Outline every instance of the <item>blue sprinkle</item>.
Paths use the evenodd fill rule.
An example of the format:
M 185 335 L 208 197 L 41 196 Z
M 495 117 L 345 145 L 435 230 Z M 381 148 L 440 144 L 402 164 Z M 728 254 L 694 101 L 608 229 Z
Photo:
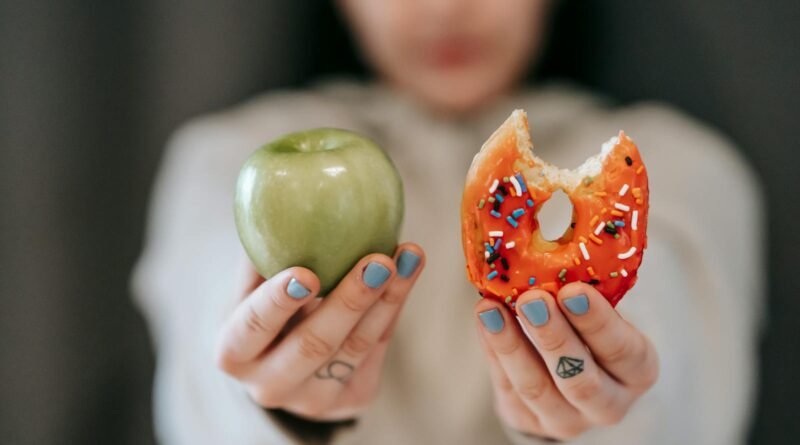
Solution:
M 491 211 L 490 212 L 491 216 L 495 217 L 496 218 L 500 218 L 501 216 L 502 215 L 498 212 L 493 210 Z
M 494 249 L 495 251 L 499 251 L 500 246 L 501 242 L 501 241 L 498 237 L 495 242 Z
M 487 251 L 491 254 L 495 251 L 494 250 L 491 245 L 487 242 L 484 243 Z
M 522 216 L 525 212 L 526 211 L 522 208 L 518 208 L 512 212 L 512 216 L 516 219 L 517 219 Z
M 530 199 L 528 199 L 527 202 L 528 207 L 533 207 L 534 205 L 534 201 Z
M 496 200 L 501 203 L 505 202 L 503 197 L 500 193 L 496 193 L 495 196 Z
M 615 226 L 620 227 L 625 227 L 625 225 L 624 221 L 620 220 L 615 220 L 614 223 Z
M 522 192 L 526 192 L 527 190 L 527 188 L 525 182 L 522 177 L 519 173 L 516 173 L 515 176 L 517 179 L 521 187 Z
M 494 279 L 498 274 L 499 273 L 495 270 L 494 270 L 488 274 L 487 277 L 490 280 Z
M 506 219 L 510 225 L 517 229 L 518 225 L 518 224 L 516 220 L 515 220 L 510 216 L 509 215 Z
M 534 277 L 530 277 L 528 281 L 529 285 L 533 286 L 535 284 L 536 280 L 536 278 Z

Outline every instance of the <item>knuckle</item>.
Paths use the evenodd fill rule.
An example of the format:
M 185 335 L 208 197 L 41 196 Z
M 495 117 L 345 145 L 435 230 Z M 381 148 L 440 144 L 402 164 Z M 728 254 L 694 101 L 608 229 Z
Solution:
M 344 341 L 341 348 L 344 353 L 350 356 L 361 356 L 370 350 L 373 345 L 371 341 L 359 333 L 354 331 Z
M 592 322 L 588 323 L 583 329 L 580 329 L 582 335 L 589 336 L 601 335 L 601 333 L 607 331 L 612 321 L 616 320 L 610 316 L 602 316 Z
M 238 368 L 238 364 L 231 355 L 230 351 L 226 348 L 221 348 L 216 351 L 214 359 L 217 368 L 221 370 L 227 374 L 233 376 L 237 374 Z
M 619 424 L 624 418 L 627 413 L 627 410 L 618 408 L 609 409 L 603 410 L 602 415 L 598 420 L 597 424 L 601 426 L 613 426 Z
M 318 360 L 328 358 L 334 351 L 334 346 L 329 342 L 318 335 L 309 329 L 307 329 L 301 333 L 299 340 L 299 346 L 298 350 L 301 356 L 311 360 Z
M 496 354 L 503 356 L 507 356 L 512 355 L 519 350 L 523 343 L 518 337 L 512 337 L 506 341 L 500 341 L 493 343 L 495 344 L 490 343 Z
M 507 393 L 513 392 L 514 388 L 512 383 L 508 377 L 503 374 L 496 379 L 498 389 L 502 392 Z
M 562 425 L 558 425 L 552 428 L 552 433 L 550 436 L 560 441 L 566 441 L 574 439 L 584 432 L 586 428 L 574 422 L 569 422 Z
M 571 387 L 568 390 L 574 400 L 585 403 L 598 397 L 602 390 L 600 379 L 597 373 L 591 373 L 580 379 Z
M 567 341 L 567 336 L 559 330 L 553 329 L 544 329 L 538 333 L 537 337 L 538 343 L 537 345 L 540 350 L 547 352 L 553 352 L 563 348 Z
M 617 344 L 613 346 L 603 354 L 603 363 L 610 365 L 615 365 L 632 357 L 637 349 L 637 341 L 635 337 L 627 336 L 623 336 Z
M 248 305 L 247 312 L 245 319 L 245 325 L 248 332 L 256 334 L 264 334 L 273 335 L 277 333 L 275 329 L 270 326 L 265 319 L 252 305 Z
M 371 306 L 374 301 L 369 292 L 365 291 L 361 291 L 342 295 L 340 299 L 341 304 L 349 311 L 359 313 L 366 311 Z
M 542 399 L 546 393 L 549 385 L 547 380 L 539 378 L 541 379 L 535 379 L 525 383 L 517 389 L 517 392 L 522 399 L 528 402 L 536 402 Z

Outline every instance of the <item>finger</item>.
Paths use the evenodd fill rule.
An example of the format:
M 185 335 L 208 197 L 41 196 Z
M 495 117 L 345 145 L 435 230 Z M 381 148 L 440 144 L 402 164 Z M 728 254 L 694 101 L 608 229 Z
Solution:
M 339 284 L 324 300 L 317 309 L 301 322 L 272 350 L 268 352 L 257 371 L 262 381 L 271 380 L 279 388 L 287 391 L 294 388 L 313 374 L 327 362 L 339 348 L 356 325 L 384 292 L 393 280 L 396 271 L 393 260 L 383 254 L 372 254 L 363 258 L 343 279 Z M 344 364 L 333 370 L 335 376 L 343 376 L 352 372 L 352 365 Z
M 567 319 L 591 351 L 594 358 L 607 372 L 625 385 L 636 391 L 644 391 L 653 385 L 657 378 L 659 368 L 657 355 L 654 346 L 643 334 L 619 315 L 596 289 L 586 283 L 571 283 L 561 289 L 558 295 L 558 303 Z
M 583 426 L 583 415 L 565 399 L 554 384 L 545 365 L 521 330 L 513 314 L 497 301 L 482 298 L 475 306 L 475 312 L 480 324 L 479 327 L 485 341 L 497 358 L 514 391 L 523 402 L 538 418 L 545 427 L 558 432 L 559 436 L 572 436 L 575 430 Z
M 537 350 L 547 366 L 554 382 L 565 398 L 594 424 L 610 424 L 618 422 L 626 411 L 631 398 L 624 388 L 601 369 L 593 359 L 583 343 L 559 309 L 553 297 L 547 292 L 537 289 L 524 292 L 517 301 L 516 310 Z
M 221 330 L 217 353 L 218 363 L 223 370 L 234 373 L 245 363 L 260 355 L 277 336 L 289 320 L 303 305 L 312 300 L 319 290 L 319 281 L 315 274 L 306 268 L 294 267 L 279 273 L 256 288 L 244 301 L 239 304 Z

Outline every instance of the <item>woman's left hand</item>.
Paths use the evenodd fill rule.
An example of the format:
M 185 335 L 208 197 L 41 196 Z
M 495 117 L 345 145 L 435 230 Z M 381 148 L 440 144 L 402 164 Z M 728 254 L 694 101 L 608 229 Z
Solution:
M 653 345 L 642 333 L 620 316 L 597 290 L 585 283 L 572 283 L 563 287 L 556 298 L 544 290 L 532 289 L 522 294 L 515 305 L 516 314 L 499 302 L 487 298 L 478 302 L 475 308 L 481 340 L 490 364 L 497 414 L 506 425 L 521 432 L 556 439 L 570 439 L 595 426 L 616 424 L 623 419 L 632 403 L 655 383 L 659 368 L 657 354 Z M 530 335 L 530 341 L 514 317 L 519 318 Z

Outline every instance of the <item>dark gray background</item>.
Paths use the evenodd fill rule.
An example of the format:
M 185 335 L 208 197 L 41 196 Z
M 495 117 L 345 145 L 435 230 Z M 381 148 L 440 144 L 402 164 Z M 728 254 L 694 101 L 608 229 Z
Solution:
M 0 377 L 0 443 L 146 443 L 152 441 L 150 394 L 153 359 L 143 322 L 130 302 L 127 284 L 130 269 L 140 249 L 149 188 L 168 132 L 189 116 L 226 106 L 265 89 L 301 85 L 317 74 L 356 67 L 352 57 L 332 57 L 348 47 L 340 34 L 330 30 L 330 5 L 325 1 L 247 0 L 106 1 L 0 1 Z M 770 286 L 762 295 L 771 317 L 763 344 L 758 410 L 751 435 L 753 443 L 797 443 L 800 432 L 795 401 L 800 400 L 800 349 L 796 345 L 800 282 L 797 257 L 800 252 L 800 200 L 798 124 L 800 116 L 800 8 L 795 1 L 692 0 L 633 2 L 621 0 L 563 0 L 550 52 L 538 77 L 564 76 L 628 101 L 650 98 L 666 100 L 723 130 L 735 140 L 763 178 L 769 206 Z

